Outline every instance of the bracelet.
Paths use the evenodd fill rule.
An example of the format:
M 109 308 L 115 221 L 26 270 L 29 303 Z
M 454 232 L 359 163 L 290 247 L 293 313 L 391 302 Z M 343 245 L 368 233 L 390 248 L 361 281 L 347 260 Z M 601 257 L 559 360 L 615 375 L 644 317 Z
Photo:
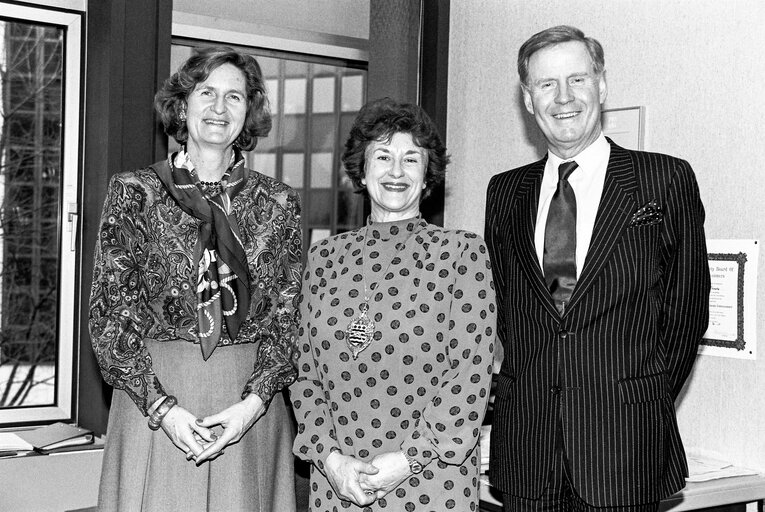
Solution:
M 177 403 L 176 397 L 172 395 L 168 395 L 149 417 L 148 425 L 151 430 L 158 430 L 164 417 Z

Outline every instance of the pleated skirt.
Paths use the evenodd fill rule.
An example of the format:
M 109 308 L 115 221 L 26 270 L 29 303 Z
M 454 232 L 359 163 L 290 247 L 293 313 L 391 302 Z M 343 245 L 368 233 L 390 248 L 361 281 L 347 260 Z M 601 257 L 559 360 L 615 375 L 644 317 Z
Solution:
M 238 443 L 228 446 L 222 455 L 197 467 L 193 461 L 187 461 L 184 453 L 176 447 L 162 430 L 152 431 L 147 427 L 147 420 L 124 391 L 114 390 L 108 425 L 99 493 L 98 511 L 150 512 L 159 511 L 206 512 L 211 511 L 290 512 L 295 510 L 294 474 L 292 448 L 294 427 L 282 393 L 275 396 L 267 411 Z M 156 372 L 167 392 L 177 397 L 178 403 L 199 418 L 216 413 L 239 401 L 245 384 L 252 372 L 257 346 L 251 343 L 217 348 L 207 362 L 203 360 L 199 346 L 184 341 L 161 342 L 147 341 Z

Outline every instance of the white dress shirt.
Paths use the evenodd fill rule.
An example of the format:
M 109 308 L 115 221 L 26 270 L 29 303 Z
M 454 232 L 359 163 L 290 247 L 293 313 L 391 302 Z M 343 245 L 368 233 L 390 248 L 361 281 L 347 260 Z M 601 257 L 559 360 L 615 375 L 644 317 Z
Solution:
M 575 192 L 577 208 L 576 231 L 576 271 L 578 279 L 585 262 L 593 232 L 595 220 L 602 194 L 610 152 L 610 145 L 602 133 L 593 143 L 573 158 L 565 161 L 575 160 L 579 166 L 570 174 L 568 181 Z M 539 265 L 543 269 L 543 258 L 546 221 L 551 200 L 559 182 L 558 167 L 564 160 L 548 151 L 548 156 L 541 185 L 535 229 L 535 244 Z

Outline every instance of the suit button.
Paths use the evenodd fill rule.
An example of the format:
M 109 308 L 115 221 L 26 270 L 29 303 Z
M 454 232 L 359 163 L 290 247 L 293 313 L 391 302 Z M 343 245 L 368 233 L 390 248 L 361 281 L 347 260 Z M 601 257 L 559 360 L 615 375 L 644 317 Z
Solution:
M 553 386 L 550 388 L 550 392 L 554 395 L 558 395 L 560 392 L 560 387 L 558 386 Z
M 560 330 L 558 333 L 560 339 L 563 340 L 567 339 L 569 333 L 567 330 L 563 329 L 564 330 Z

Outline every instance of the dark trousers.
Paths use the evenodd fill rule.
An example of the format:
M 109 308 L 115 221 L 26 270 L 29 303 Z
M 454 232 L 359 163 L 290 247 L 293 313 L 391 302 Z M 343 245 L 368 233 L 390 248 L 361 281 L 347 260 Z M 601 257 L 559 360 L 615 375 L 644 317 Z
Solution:
M 546 487 L 541 497 L 537 499 L 528 499 L 508 494 L 503 494 L 503 504 L 504 512 L 656 512 L 660 502 L 632 506 L 610 507 L 595 507 L 587 503 L 578 496 L 572 485 L 568 466 L 565 455 L 562 433 L 562 427 L 559 426 L 555 462 Z

